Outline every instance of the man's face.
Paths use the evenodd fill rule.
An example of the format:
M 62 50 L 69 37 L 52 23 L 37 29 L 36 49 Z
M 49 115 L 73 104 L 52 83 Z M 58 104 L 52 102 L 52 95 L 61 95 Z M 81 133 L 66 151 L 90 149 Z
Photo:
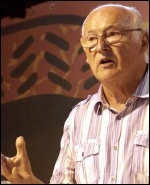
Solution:
M 145 65 L 143 60 L 144 58 L 144 50 L 142 50 L 142 37 L 143 33 L 140 31 L 135 31 L 141 33 L 135 33 L 140 35 L 138 39 L 133 38 L 133 31 L 128 32 L 124 32 L 120 41 L 116 43 L 112 44 L 108 44 L 105 40 L 103 36 L 100 37 L 96 46 L 92 49 L 84 49 L 87 57 L 87 60 L 91 68 L 93 73 L 97 79 L 103 83 L 106 82 L 118 81 L 122 81 L 122 82 L 128 78 L 131 80 L 132 76 L 140 73 L 140 69 L 142 65 Z M 129 18 L 126 16 L 127 12 L 121 9 L 113 7 L 106 7 L 99 10 L 89 15 L 85 22 L 84 29 L 84 35 L 106 35 L 114 32 L 126 30 L 137 29 L 134 25 L 129 25 Z

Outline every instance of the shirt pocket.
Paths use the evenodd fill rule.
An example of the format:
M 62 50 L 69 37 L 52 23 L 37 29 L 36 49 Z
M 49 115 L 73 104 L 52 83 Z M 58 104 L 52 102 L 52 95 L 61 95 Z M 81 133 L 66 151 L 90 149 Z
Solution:
M 89 184 L 95 184 L 96 181 L 98 184 L 98 180 L 100 176 L 99 169 L 99 160 L 100 144 L 100 140 L 96 139 L 90 139 L 85 142 L 85 143 L 77 145 L 74 147 L 75 163 L 75 175 L 77 183 L 82 184 L 80 183 Z
M 132 170 L 136 173 L 140 173 L 144 175 L 149 176 L 149 131 L 144 130 L 141 130 L 137 131 L 137 132 L 136 136 L 134 140 L 134 144 L 133 161 Z

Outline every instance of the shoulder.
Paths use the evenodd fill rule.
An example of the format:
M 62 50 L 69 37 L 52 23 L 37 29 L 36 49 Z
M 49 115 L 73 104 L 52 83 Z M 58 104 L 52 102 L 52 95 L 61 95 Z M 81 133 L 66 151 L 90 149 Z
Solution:
M 66 128 L 71 125 L 73 126 L 75 122 L 76 118 L 78 119 L 82 117 L 83 117 L 83 115 L 87 113 L 87 109 L 90 107 L 92 109 L 94 108 L 92 107 L 96 104 L 97 100 L 97 96 L 99 95 L 96 94 L 92 94 L 94 95 L 88 95 L 87 98 L 81 101 L 74 106 L 69 114 L 65 123 L 65 128 Z
M 87 96 L 87 98 L 81 101 L 75 105 L 72 109 L 81 107 L 86 106 L 90 103 L 94 101 L 96 104 L 97 99 L 97 95 L 98 97 L 97 92 L 96 94 L 90 95 Z

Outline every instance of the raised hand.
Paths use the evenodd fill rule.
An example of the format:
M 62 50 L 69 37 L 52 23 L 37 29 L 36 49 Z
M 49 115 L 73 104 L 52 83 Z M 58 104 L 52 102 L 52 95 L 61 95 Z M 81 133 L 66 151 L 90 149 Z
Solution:
M 26 150 L 26 146 L 24 138 L 21 136 L 16 139 L 16 146 L 17 152 L 16 156 L 10 158 L 6 157 L 2 154 L 1 155 L 1 175 L 5 177 L 10 183 L 15 184 L 43 184 L 41 181 L 36 178 L 33 174 Z

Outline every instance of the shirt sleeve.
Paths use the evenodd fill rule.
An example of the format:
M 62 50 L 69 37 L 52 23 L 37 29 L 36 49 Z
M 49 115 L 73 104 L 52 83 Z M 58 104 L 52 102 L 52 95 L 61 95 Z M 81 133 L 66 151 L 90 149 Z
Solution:
M 60 150 L 60 152 L 57 160 L 55 164 L 52 176 L 50 180 L 50 184 L 76 184 L 75 179 L 75 164 L 73 158 L 73 153 L 71 141 L 72 140 L 70 134 L 71 133 L 70 129 L 70 125 L 74 119 L 73 118 L 73 113 L 71 113 L 75 111 L 72 111 L 66 121 L 64 125 L 63 135 L 61 139 Z

